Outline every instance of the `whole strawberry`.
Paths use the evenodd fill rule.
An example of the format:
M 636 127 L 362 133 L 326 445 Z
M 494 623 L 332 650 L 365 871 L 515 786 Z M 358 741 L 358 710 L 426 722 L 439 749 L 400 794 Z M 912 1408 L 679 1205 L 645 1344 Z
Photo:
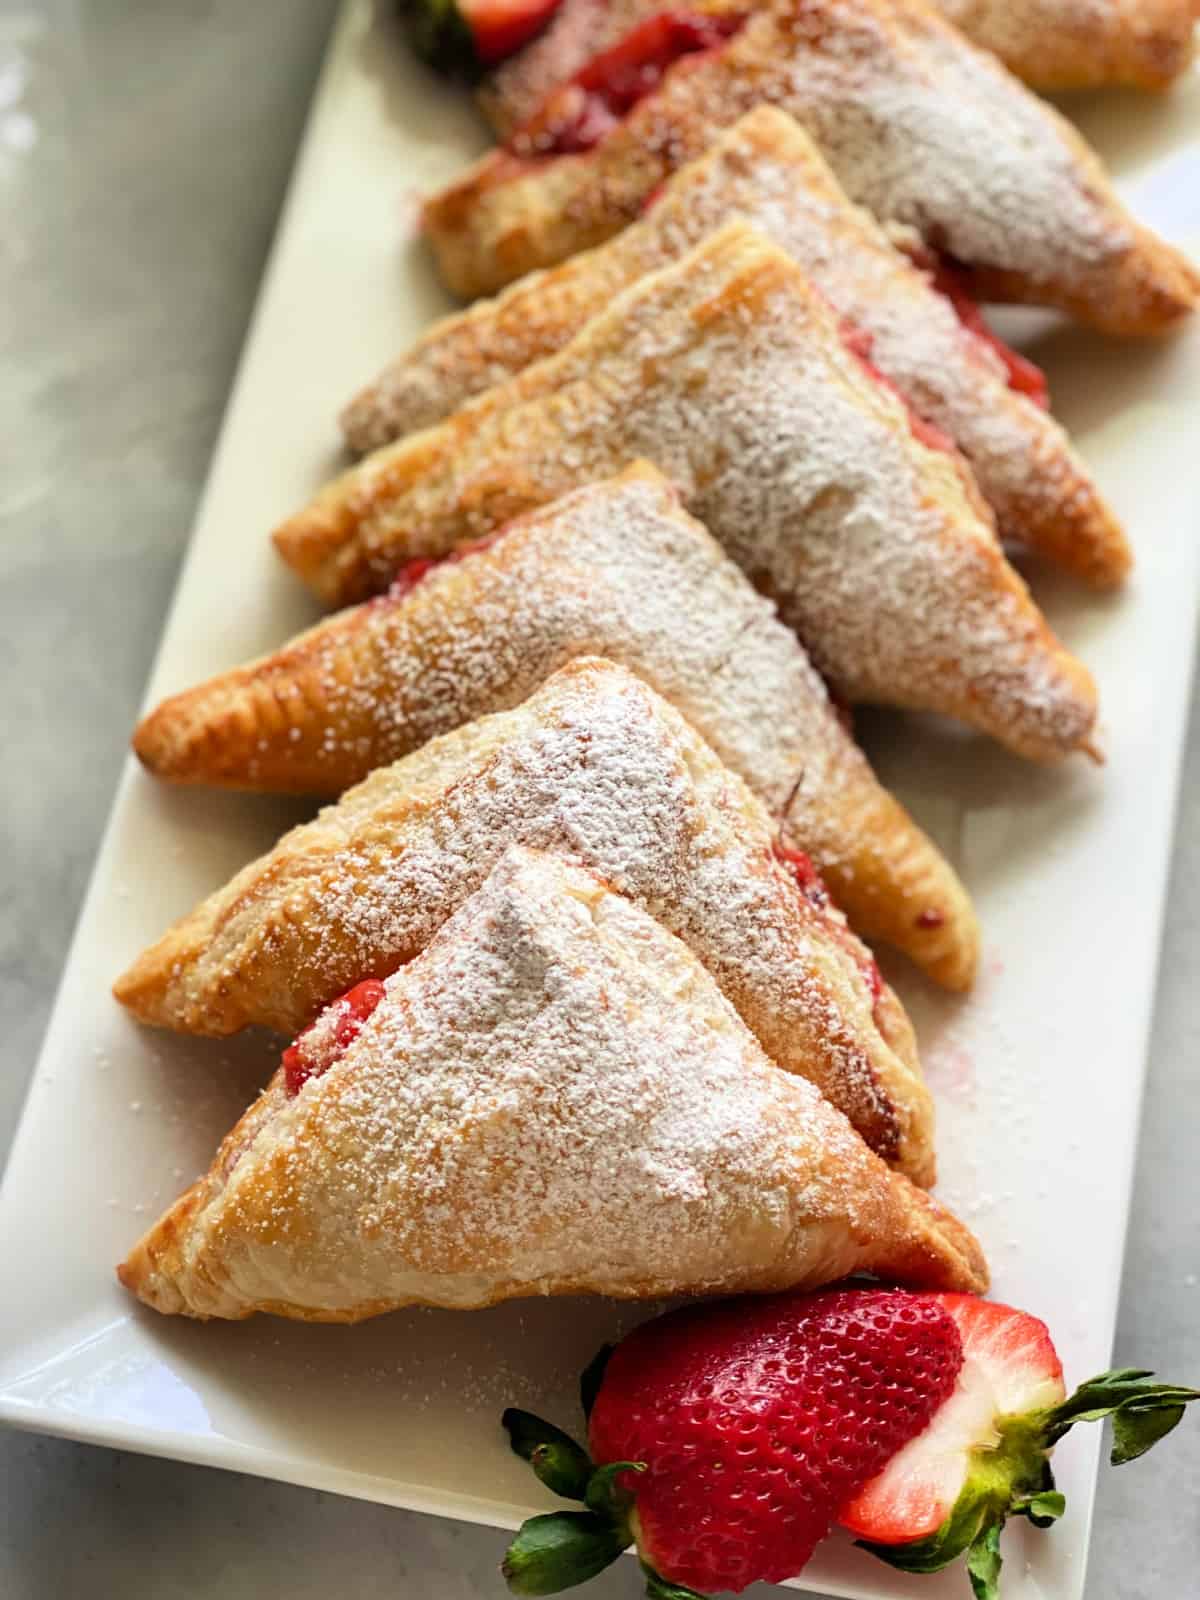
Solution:
M 591 1455 L 555 1427 L 518 1410 L 504 1413 L 512 1445 L 554 1493 L 583 1502 L 587 1510 L 531 1517 L 509 1548 L 503 1569 L 511 1590 L 522 1595 L 547 1595 L 583 1582 L 636 1543 L 652 1600 L 682 1600 L 796 1575 L 835 1520 L 848 1527 L 873 1554 L 909 1573 L 934 1572 L 963 1557 L 976 1600 L 998 1596 L 1001 1529 L 1011 1514 L 1048 1527 L 1065 1509 L 1050 1472 L 1050 1451 L 1075 1422 L 1114 1419 L 1113 1464 L 1134 1460 L 1172 1429 L 1198 1391 L 1153 1382 L 1143 1370 L 1123 1369 L 1093 1378 L 1067 1399 L 1060 1364 L 1044 1323 L 1020 1311 L 965 1295 L 862 1288 L 695 1305 L 651 1321 L 592 1363 L 581 1384 Z
M 504 1414 L 513 1444 L 555 1492 L 586 1500 L 589 1512 L 530 1519 L 510 1548 L 503 1568 L 511 1589 L 518 1594 L 548 1594 L 582 1581 L 635 1541 L 654 1597 L 741 1589 L 758 1580 L 781 1581 L 802 1569 L 842 1506 L 926 1425 L 953 1390 L 963 1357 L 957 1327 L 935 1300 L 894 1291 L 841 1290 L 814 1295 L 789 1294 L 690 1307 L 644 1324 L 610 1354 L 590 1412 L 591 1461 L 565 1436 L 519 1411 Z
M 517 51 L 546 26 L 561 0 L 400 0 L 400 12 L 414 49 L 421 58 L 442 72 L 473 78 Z

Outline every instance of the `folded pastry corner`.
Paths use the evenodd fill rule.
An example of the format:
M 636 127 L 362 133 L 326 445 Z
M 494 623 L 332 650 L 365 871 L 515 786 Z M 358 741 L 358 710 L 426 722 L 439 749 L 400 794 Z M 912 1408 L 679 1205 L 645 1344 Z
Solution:
M 605 244 L 513 284 L 503 295 L 436 323 L 413 348 L 392 362 L 346 407 L 342 422 L 350 447 L 363 453 L 442 420 L 471 398 L 558 350 L 628 285 L 680 257 L 733 217 L 751 223 L 790 255 L 853 328 L 875 367 L 893 383 L 920 417 L 945 432 L 964 452 L 1005 537 L 1024 543 L 1095 586 L 1110 587 L 1124 579 L 1132 560 L 1124 532 L 1064 433 L 1049 414 L 1046 385 L 1039 371 L 993 336 L 960 286 L 943 268 L 935 279 L 894 246 L 878 223 L 846 197 L 813 141 L 787 113 L 763 103 L 720 134 L 707 152 L 669 178 L 644 216 Z
M 978 958 L 978 928 L 958 876 L 895 799 L 880 786 L 796 638 L 703 528 L 682 510 L 676 491 L 654 468 L 642 462 L 614 479 L 586 486 L 515 522 L 485 548 L 421 572 L 410 587 L 336 615 L 267 657 L 163 701 L 136 728 L 133 747 L 150 772 L 169 781 L 335 795 L 428 741 L 482 715 L 514 707 L 575 656 L 597 652 L 636 673 L 672 704 L 763 801 L 789 848 L 808 853 L 859 933 L 900 947 L 932 977 L 952 988 L 969 987 Z
M 813 1086 L 774 1067 L 691 951 L 652 918 L 587 871 L 519 848 L 508 852 L 416 956 L 384 984 L 334 1003 L 292 1047 L 265 1093 L 226 1139 L 212 1167 L 141 1240 L 118 1270 L 122 1283 L 158 1312 L 235 1320 L 261 1311 L 308 1321 L 352 1322 L 412 1303 L 469 1310 L 519 1296 L 586 1292 L 632 1298 L 814 1287 L 862 1271 L 916 1287 L 982 1291 L 987 1263 L 970 1232 L 930 1197 L 887 1168 Z
M 139 958 L 115 986 L 116 997 L 142 1021 L 189 1032 L 224 1036 L 252 1023 L 295 1034 L 328 1002 L 363 980 L 384 978 L 417 954 L 511 843 L 576 857 L 686 941 L 777 1064 L 813 1081 L 878 1151 L 923 1182 L 932 1176 L 932 1112 L 905 1012 L 807 862 L 790 862 L 766 809 L 671 706 L 626 670 L 603 660 L 581 657 L 561 669 L 521 706 L 464 725 L 371 776 L 200 905 Z
M 1094 153 L 1067 122 L 921 0 L 768 0 L 722 46 L 674 63 L 641 100 L 611 109 L 603 89 L 569 85 L 550 98 L 530 123 L 425 205 L 425 226 L 447 285 L 466 298 L 494 292 L 523 274 L 601 242 L 637 218 L 649 195 L 679 166 L 701 154 L 719 130 L 765 100 L 795 116 L 816 140 L 847 193 L 883 221 L 918 230 L 929 248 L 971 269 L 983 295 L 1052 306 L 1115 334 L 1146 334 L 1169 328 L 1200 301 L 1200 275 L 1184 256 L 1135 220 L 1122 206 Z M 598 98 L 609 116 L 581 113 Z M 603 130 L 598 142 L 589 143 L 587 129 Z
M 365 457 L 274 534 L 283 558 L 327 601 L 340 604 L 384 589 L 405 562 L 442 554 L 493 532 L 509 518 L 644 456 L 679 484 L 685 503 L 759 586 L 770 592 L 823 675 L 844 698 L 938 711 L 961 719 L 1032 759 L 1052 760 L 1089 745 L 1097 705 L 1091 676 L 1057 641 L 998 543 L 990 514 L 961 455 L 922 428 L 863 357 L 828 302 L 787 254 L 741 220 L 729 223 L 682 258 L 627 288 L 560 350 L 470 402 L 446 422 Z

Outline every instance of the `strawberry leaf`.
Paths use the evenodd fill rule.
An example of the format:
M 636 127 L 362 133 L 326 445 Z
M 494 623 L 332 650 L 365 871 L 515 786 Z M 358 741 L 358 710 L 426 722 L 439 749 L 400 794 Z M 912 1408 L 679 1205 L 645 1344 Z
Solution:
M 1077 1422 L 1113 1418 L 1114 1440 L 1110 1459 L 1113 1465 L 1120 1465 L 1139 1458 L 1181 1421 L 1187 1403 L 1200 1398 L 1200 1391 L 1169 1384 L 1150 1383 L 1153 1374 L 1145 1369 L 1115 1369 L 1083 1383 L 1071 1397 L 1045 1415 L 1044 1434 L 1047 1449 L 1052 1446 Z
M 616 1560 L 631 1541 L 627 1530 L 589 1512 L 558 1512 L 527 1519 L 508 1548 L 501 1569 L 511 1593 L 523 1596 L 547 1596 L 588 1581 Z
M 534 1447 L 529 1459 L 535 1474 L 544 1485 L 559 1497 L 570 1500 L 582 1500 L 586 1498 L 586 1490 L 590 1472 L 590 1460 L 582 1450 L 570 1440 L 565 1445 L 558 1442 L 541 1443 Z
M 999 1543 L 1003 1518 L 999 1521 L 990 1521 L 983 1526 L 967 1551 L 966 1566 L 975 1600 L 997 1600 L 999 1580 L 1002 1564 Z
M 1064 1515 L 1066 1507 L 1065 1495 L 1051 1489 L 1014 1501 L 1011 1508 L 1012 1515 L 1025 1515 L 1033 1525 L 1041 1530 L 1047 1528 Z
M 580 1398 L 585 1417 L 589 1419 L 603 1380 L 608 1363 L 615 1349 L 613 1344 L 607 1343 L 602 1346 L 582 1373 L 580 1380 Z
M 481 66 L 472 31 L 456 0 L 401 0 L 399 10 L 412 47 L 418 56 L 437 71 L 471 80 L 480 76 Z
M 1112 1465 L 1121 1465 L 1137 1459 L 1179 1424 L 1185 1413 L 1185 1405 L 1181 1403 L 1177 1405 L 1163 1404 L 1152 1410 L 1133 1408 L 1119 1409 L 1113 1416 L 1113 1442 L 1110 1459 Z
M 588 1454 L 569 1436 L 555 1425 L 517 1408 L 507 1408 L 501 1422 L 507 1432 L 514 1453 L 529 1462 L 540 1481 L 553 1492 L 566 1499 L 583 1501 L 594 1469 Z

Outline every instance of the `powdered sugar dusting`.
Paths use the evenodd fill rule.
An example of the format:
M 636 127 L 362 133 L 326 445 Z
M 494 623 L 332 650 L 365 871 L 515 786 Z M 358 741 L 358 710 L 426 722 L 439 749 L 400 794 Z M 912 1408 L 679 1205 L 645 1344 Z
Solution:
M 1190 56 L 1196 10 L 1189 0 L 936 0 L 943 15 L 1040 87 L 1075 87 L 1126 83 L 1159 88 L 1184 68 Z
M 1039 87 L 1139 82 L 1159 86 L 1186 65 L 1195 12 L 1186 0 L 932 0 L 938 10 L 977 43 Z M 564 0 L 547 29 L 492 73 L 479 98 L 501 135 L 528 121 L 547 97 L 590 60 L 662 8 L 662 0 Z M 746 0 L 701 0 L 700 11 L 746 11 Z
M 382 977 L 423 950 L 449 915 L 477 888 L 509 843 L 576 856 L 689 944 L 773 1059 L 817 1083 L 876 1147 L 897 1153 L 917 1171 L 929 1171 L 930 1109 L 894 998 L 876 1005 L 869 960 L 836 908 L 803 896 L 773 857 L 773 823 L 743 783 L 727 770 L 679 716 L 640 681 L 609 663 L 581 660 L 564 669 L 518 709 L 471 723 L 374 775 L 245 871 L 142 959 L 165 989 L 157 1015 L 176 1024 L 219 1033 L 255 1021 L 295 1034 L 321 1006 L 366 976 Z M 162 971 L 173 955 L 179 972 Z
M 702 153 L 715 133 L 764 100 L 790 112 L 814 136 L 847 192 L 885 221 L 916 227 L 931 247 L 1012 275 L 1024 298 L 1073 307 L 1089 299 L 1097 316 L 1118 318 L 1127 262 L 1140 251 L 1139 235 L 1094 160 L 1066 122 L 916 0 L 778 0 L 755 15 L 726 48 L 685 71 L 676 70 L 595 150 L 514 173 L 504 158 L 489 158 L 430 205 L 425 218 L 449 279 L 465 293 L 488 292 L 533 266 L 550 264 L 617 231 L 636 216 L 640 201 L 676 167 Z
M 875 781 L 797 640 L 699 524 L 683 512 L 671 487 L 651 467 L 576 491 L 513 525 L 499 542 L 455 564 L 434 569 L 404 600 L 371 602 L 327 621 L 269 660 L 178 697 L 154 715 L 184 735 L 168 756 L 167 775 L 187 775 L 193 758 L 202 777 L 213 732 L 237 706 L 247 728 L 266 728 L 266 748 L 251 734 L 230 753 L 244 779 L 299 790 L 341 789 L 435 737 L 487 713 L 517 705 L 566 662 L 584 654 L 600 654 L 634 671 L 674 705 L 779 818 L 792 803 L 792 823 L 802 838 L 814 830 L 823 844 L 831 828 L 804 826 L 808 804 L 837 809 L 840 791 L 875 787 Z M 262 705 L 246 716 L 247 696 Z M 871 808 L 865 793 L 850 806 Z
M 1001 550 L 975 488 L 954 457 L 927 449 L 913 438 L 902 406 L 846 351 L 832 311 L 788 258 L 744 224 L 732 224 L 682 260 L 627 290 L 565 349 L 481 397 L 448 423 L 366 459 L 277 535 L 281 551 L 311 576 L 320 551 L 326 593 L 383 586 L 404 559 L 447 549 L 488 531 L 516 511 L 618 470 L 634 456 L 651 458 L 678 483 L 687 503 L 751 577 L 771 589 L 819 668 L 845 697 L 937 710 L 961 718 L 1027 754 L 1051 758 L 1086 742 L 1096 712 L 1090 679 L 1060 648 Z
M 479 94 L 483 108 L 500 133 L 505 136 L 530 119 L 550 93 L 571 78 L 594 56 L 610 48 L 637 24 L 663 9 L 662 0 L 563 0 L 548 27 L 529 44 L 492 73 Z M 707 0 L 688 8 L 698 11 L 715 9 Z
M 682 511 L 669 484 L 644 464 L 614 480 L 588 485 L 518 522 L 488 548 L 430 572 L 410 595 L 367 603 L 324 623 L 271 657 L 191 690 L 160 706 L 135 734 L 135 749 L 159 776 L 311 792 L 339 792 L 431 739 L 473 719 L 520 703 L 561 666 L 582 654 L 601 654 L 635 672 L 669 701 L 759 796 L 790 842 L 813 857 L 851 921 L 876 938 L 888 938 L 952 983 L 973 968 L 976 933 L 964 892 L 948 865 L 876 780 L 795 637 L 705 531 Z
M 412 1301 L 468 1307 L 523 1294 L 589 1290 L 618 1296 L 814 1285 L 861 1267 L 966 1282 L 957 1225 L 935 1222 L 903 1181 L 889 1174 L 813 1087 L 773 1068 L 686 947 L 590 876 L 545 857 L 514 851 L 449 922 L 422 956 L 390 980 L 384 1000 L 338 1063 L 289 1102 L 279 1077 L 252 1114 L 248 1141 L 208 1184 L 168 1290 L 177 1308 L 230 1316 L 254 1307 L 360 1316 Z
M 982 47 L 995 53 L 1015 71 L 1037 85 L 1059 87 L 1127 83 L 1160 86 L 1186 65 L 1194 19 L 1188 0 L 932 0 L 938 10 Z M 549 28 L 493 73 L 479 96 L 485 111 L 502 136 L 532 117 L 549 93 L 575 74 L 593 56 L 611 47 L 640 21 L 662 10 L 662 0 L 563 0 Z M 688 9 L 731 13 L 747 9 L 745 0 L 699 0 Z
M 741 216 L 788 252 L 841 314 L 872 337 L 872 362 L 908 396 L 917 411 L 947 432 L 963 448 L 1006 536 L 1048 546 L 1051 555 L 1087 569 L 1104 565 L 1114 544 L 1123 555 L 1121 536 L 1064 433 L 1043 410 L 1009 388 L 1003 363 L 989 345 L 964 328 L 948 301 L 889 239 L 870 214 L 848 202 L 808 135 L 785 113 L 763 104 L 726 132 L 702 158 L 675 173 L 646 216 L 605 245 L 517 284 L 499 298 L 439 323 L 411 350 L 389 365 L 348 407 L 342 420 L 351 446 L 363 452 L 438 421 L 478 393 L 561 347 L 622 288 L 680 256 L 733 216 Z

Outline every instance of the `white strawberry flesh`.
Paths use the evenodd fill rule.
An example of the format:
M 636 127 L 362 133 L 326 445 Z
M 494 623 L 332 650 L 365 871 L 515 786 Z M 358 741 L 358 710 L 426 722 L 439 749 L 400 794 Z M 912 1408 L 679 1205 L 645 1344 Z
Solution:
M 933 1295 L 955 1321 L 962 1339 L 964 1359 L 955 1390 L 924 1431 L 895 1455 L 888 1466 L 843 1508 L 838 1520 L 858 1537 L 889 1545 L 913 1541 L 934 1534 L 951 1514 L 966 1484 L 976 1453 L 994 1449 L 1000 1442 L 997 1421 L 1039 1413 L 1058 1405 L 1065 1397 L 1062 1369 L 1045 1324 L 1027 1314 L 966 1295 Z

